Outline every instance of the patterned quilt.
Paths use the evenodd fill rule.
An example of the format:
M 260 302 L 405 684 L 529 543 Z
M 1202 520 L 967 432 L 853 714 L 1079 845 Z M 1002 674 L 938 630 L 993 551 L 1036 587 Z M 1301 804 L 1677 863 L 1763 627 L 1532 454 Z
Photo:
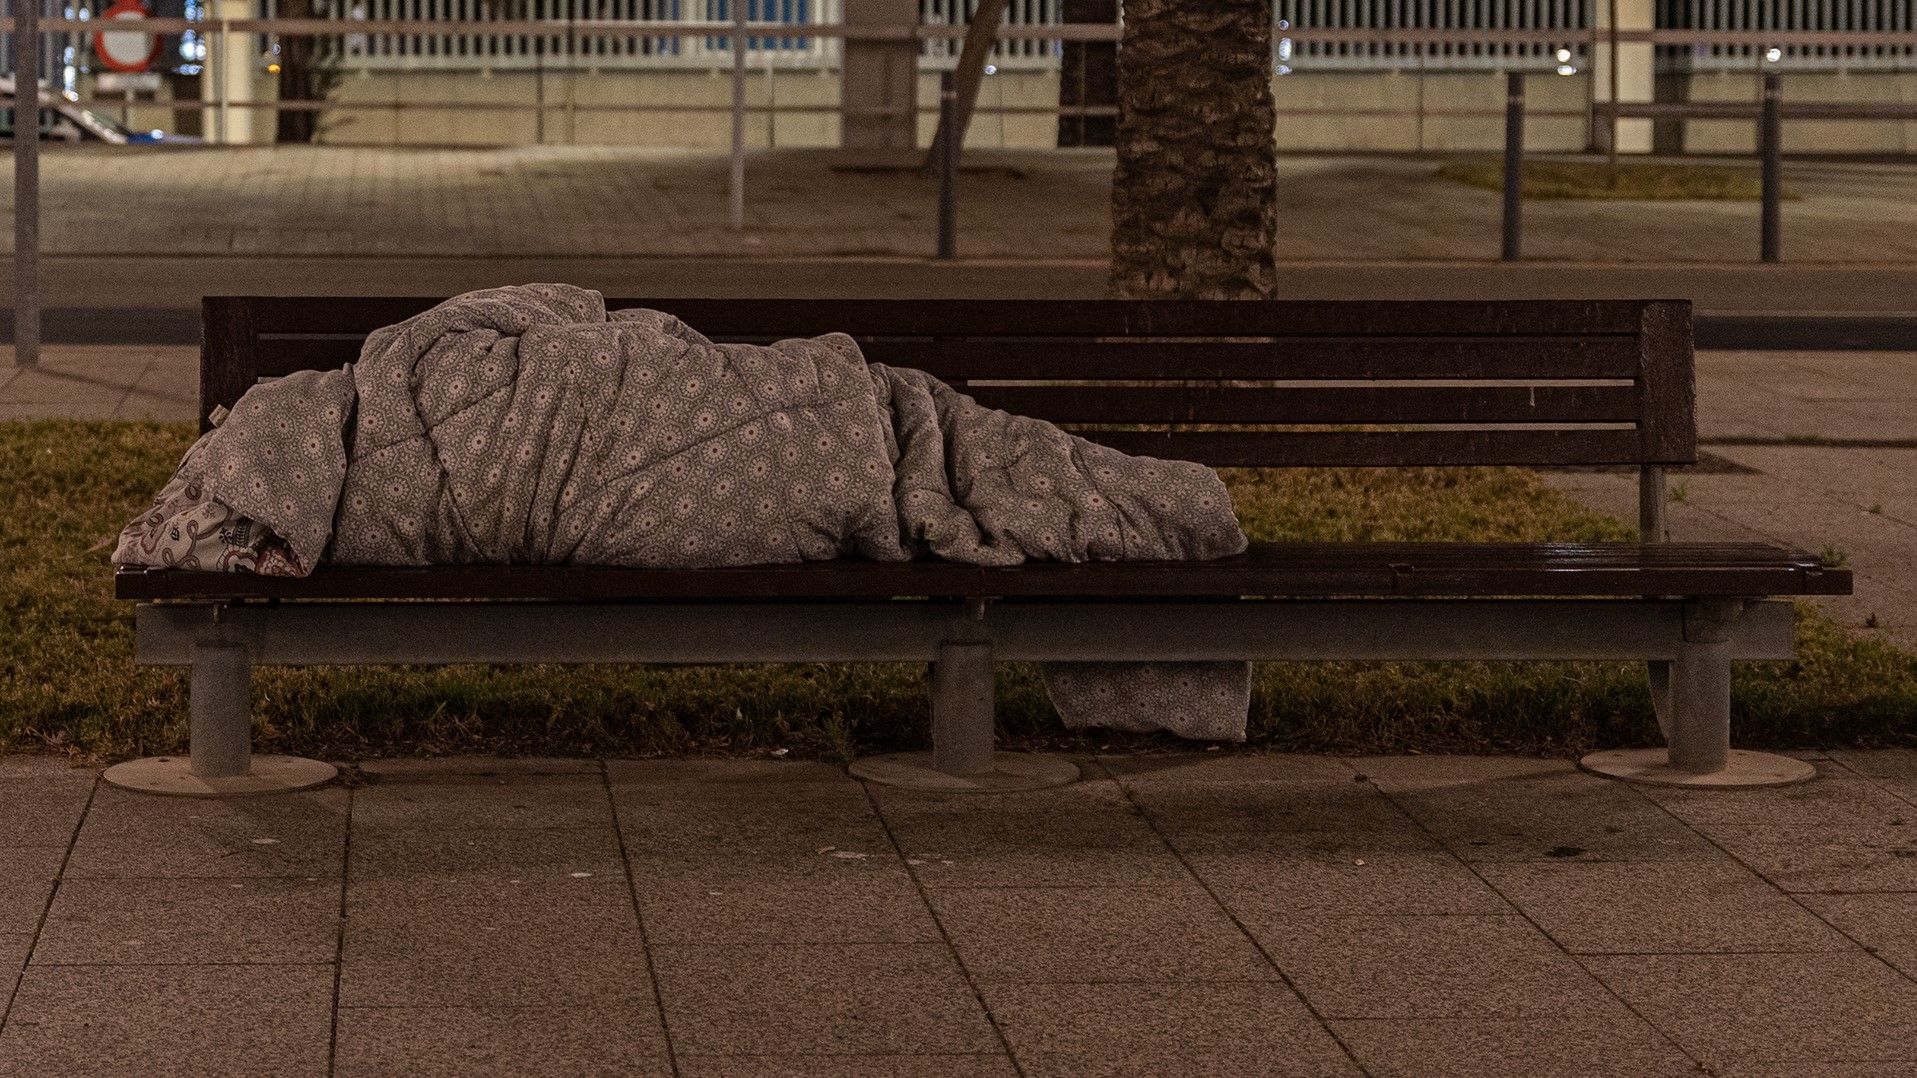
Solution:
M 672 316 L 653 310 L 607 311 L 600 293 L 568 286 L 536 285 L 471 292 L 368 337 L 359 362 L 337 371 L 305 372 L 254 387 L 189 453 L 153 508 L 126 527 L 114 562 L 304 575 L 320 564 L 399 565 L 521 563 L 693 568 L 855 557 L 892 561 L 931 557 L 998 566 L 1041 560 L 1206 559 L 1240 552 L 1246 543 L 1221 480 L 1200 464 L 1127 456 L 1033 419 L 987 408 L 923 372 L 866 363 L 853 339 L 840 334 L 764 345 L 716 344 Z M 1190 737 L 1242 739 L 1250 677 L 1244 664 L 1057 664 L 1047 672 L 1052 698 L 1068 725 L 1170 730 Z

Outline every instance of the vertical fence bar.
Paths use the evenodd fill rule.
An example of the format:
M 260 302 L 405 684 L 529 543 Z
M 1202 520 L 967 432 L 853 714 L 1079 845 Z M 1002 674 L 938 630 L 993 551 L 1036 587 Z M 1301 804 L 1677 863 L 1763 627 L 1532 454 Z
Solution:
M 14 329 L 15 365 L 25 368 L 38 366 L 40 351 L 40 298 L 38 284 L 39 208 L 39 6 L 42 0 L 15 0 L 14 123 L 15 205 L 15 274 L 16 296 Z
M 1759 138 L 1762 196 L 1761 225 L 1761 261 L 1768 263 L 1779 262 L 1781 255 L 1781 75 L 1770 71 L 1764 76 Z
M 1525 95 L 1524 73 L 1510 70 L 1507 74 L 1507 86 L 1503 205 L 1503 228 L 1501 260 L 1514 263 L 1520 259 L 1521 237 L 1522 167 L 1524 151 Z
M 939 169 L 937 258 L 949 260 L 956 257 L 956 184 L 959 155 L 959 137 L 948 137 L 941 140 L 939 146 Z M 958 109 L 958 99 L 954 72 L 946 71 L 940 75 L 940 130 L 954 133 Z
M 729 0 L 733 7 L 732 70 L 730 201 L 730 222 L 733 230 L 743 230 L 745 223 L 744 190 L 745 176 L 745 131 L 747 23 L 747 0 Z
M 231 141 L 230 106 L 228 87 L 229 74 L 227 70 L 230 57 L 229 44 L 230 27 L 227 18 L 221 18 L 219 22 L 217 54 L 218 62 L 215 84 L 217 105 L 218 143 L 225 144 Z M 203 78 L 209 70 L 209 66 L 203 66 Z

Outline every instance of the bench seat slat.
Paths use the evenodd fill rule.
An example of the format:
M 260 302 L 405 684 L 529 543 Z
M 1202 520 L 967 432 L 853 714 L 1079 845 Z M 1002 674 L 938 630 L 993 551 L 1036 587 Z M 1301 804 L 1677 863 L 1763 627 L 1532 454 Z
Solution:
M 982 595 L 1014 597 L 1455 596 L 1757 596 L 1849 593 L 1850 572 L 1823 567 L 1815 556 L 1786 548 L 1750 543 L 1553 543 L 1531 544 L 1356 543 L 1348 544 L 1256 544 L 1243 555 L 1206 562 L 1033 563 L 1013 568 L 991 569 L 946 562 L 882 563 L 850 560 L 783 565 L 691 570 L 657 570 L 578 566 L 451 566 L 420 568 L 325 566 L 306 579 L 215 572 L 129 569 L 116 574 L 117 597 L 138 600 L 326 599 L 567 600 L 902 598 Z
M 1420 467 L 1510 465 L 1552 466 L 1637 463 L 1644 460 L 1638 433 L 1632 430 L 1339 431 L 1103 431 L 1086 429 L 1073 432 L 1130 454 L 1195 461 L 1214 467 Z
M 868 361 L 921 369 L 947 380 L 1027 378 L 1157 380 L 1225 379 L 1314 380 L 1351 379 L 1530 379 L 1534 380 L 1633 379 L 1638 371 L 1637 344 L 1629 337 L 1500 337 L 1339 339 L 1287 338 L 1211 342 L 1067 337 L 1012 339 L 981 337 L 903 338 L 853 331 Z M 303 370 L 335 368 L 358 359 L 364 334 L 300 336 L 269 334 L 262 336 L 259 376 L 277 377 Z M 714 340 L 768 343 L 776 338 L 714 333 Z
M 1207 423 L 1268 424 L 1562 424 L 1635 423 L 1639 409 L 1635 386 L 1604 386 L 1280 387 L 997 386 L 967 386 L 965 391 L 986 406 L 1061 423 Z
M 1274 301 L 1253 303 L 1234 301 L 802 299 L 678 299 L 673 298 L 608 298 L 608 308 L 649 307 L 668 310 L 703 332 L 722 331 L 736 337 L 808 336 L 854 328 L 864 334 L 939 336 L 1273 336 L 1633 335 L 1638 331 L 1643 302 L 1607 300 L 1469 301 Z M 445 297 L 370 297 L 364 298 L 238 297 L 249 308 L 257 332 L 276 334 L 368 333 L 433 307 Z

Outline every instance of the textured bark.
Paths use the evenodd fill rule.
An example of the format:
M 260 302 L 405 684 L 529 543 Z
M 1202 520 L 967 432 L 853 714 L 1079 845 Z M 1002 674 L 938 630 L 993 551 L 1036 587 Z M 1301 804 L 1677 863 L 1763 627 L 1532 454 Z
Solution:
M 1067 43 L 1062 47 L 1059 89 L 1060 107 L 1097 106 L 1109 107 L 1117 104 L 1117 45 L 1113 42 Z M 1113 146 L 1116 118 L 1111 116 L 1061 115 L 1059 119 L 1058 144 L 1062 146 Z M 1111 25 L 1119 20 L 1119 0 L 1061 0 L 1060 11 L 1062 23 Z
M 1271 90 L 1271 0 L 1128 0 L 1119 59 L 1119 113 L 1113 193 L 1112 294 L 1132 298 L 1263 298 L 1272 295 L 1276 233 L 1274 112 Z

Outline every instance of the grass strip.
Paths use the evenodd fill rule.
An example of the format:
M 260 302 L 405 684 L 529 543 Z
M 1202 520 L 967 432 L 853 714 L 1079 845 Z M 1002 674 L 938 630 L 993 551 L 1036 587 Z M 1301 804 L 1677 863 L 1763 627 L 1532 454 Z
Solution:
M 567 755 L 750 754 L 783 747 L 799 755 L 834 757 L 923 743 L 928 720 L 922 670 L 914 666 L 793 664 L 675 668 L 602 666 L 260 669 L 254 682 L 258 748 L 331 758 L 394 753 L 498 753 Z M 92 759 L 182 751 L 187 735 L 186 672 L 132 664 L 132 604 L 112 599 L 108 556 L 116 532 L 162 485 L 193 436 L 185 425 L 41 420 L 0 423 L 0 727 L 0 751 L 54 750 Z M 1250 735 L 1252 745 L 1296 751 L 1380 752 L 1443 751 L 1561 754 L 1601 746 L 1656 743 L 1642 667 L 1617 663 L 1270 663 L 1257 667 Z M 1257 539 L 1279 541 L 1626 539 L 1631 529 L 1577 506 L 1522 469 L 1328 470 L 1226 472 L 1244 526 Z M 1793 662 L 1740 664 L 1734 677 L 1737 741 L 1746 746 L 1891 744 L 1917 740 L 1917 657 L 1845 632 L 1808 609 L 1799 618 L 1800 658 Z M 1000 722 L 1008 743 L 1020 747 L 1150 748 L 1170 738 L 1063 731 L 1031 667 L 1008 665 L 1000 673 Z

